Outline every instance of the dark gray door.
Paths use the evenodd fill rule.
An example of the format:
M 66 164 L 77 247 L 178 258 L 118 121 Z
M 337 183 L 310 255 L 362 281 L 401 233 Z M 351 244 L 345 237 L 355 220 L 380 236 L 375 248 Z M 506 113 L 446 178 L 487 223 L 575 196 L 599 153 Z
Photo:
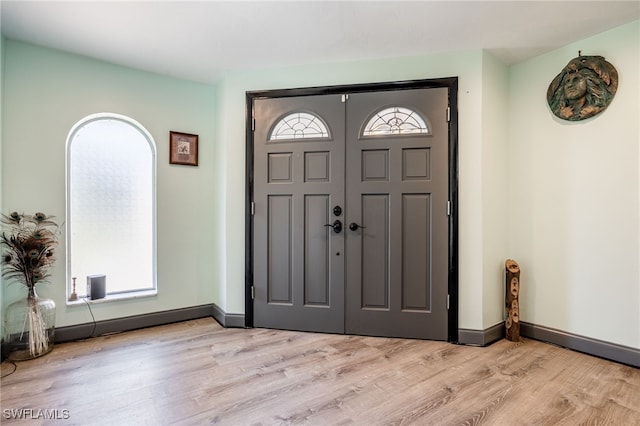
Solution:
M 447 116 L 448 92 L 446 88 L 354 94 L 349 97 L 346 148 L 347 175 L 346 186 L 348 227 L 346 238 L 347 253 L 346 274 L 346 332 L 350 334 L 375 335 L 442 340 L 447 338 L 448 248 L 448 129 Z
M 254 102 L 255 125 L 254 138 L 254 289 L 254 325 L 260 327 L 344 333 L 344 230 L 327 226 L 337 221 L 344 222 L 344 213 L 334 214 L 334 207 L 344 211 L 344 106 L 339 95 L 290 98 L 259 99 Z
M 260 99 L 254 101 L 255 124 L 254 141 L 254 325 L 260 327 L 443 340 L 447 338 L 448 238 L 447 198 L 448 190 L 448 127 L 447 122 L 448 88 L 438 88 L 362 93 L 347 96 L 331 95 Z M 337 221 L 343 226 L 329 227 Z

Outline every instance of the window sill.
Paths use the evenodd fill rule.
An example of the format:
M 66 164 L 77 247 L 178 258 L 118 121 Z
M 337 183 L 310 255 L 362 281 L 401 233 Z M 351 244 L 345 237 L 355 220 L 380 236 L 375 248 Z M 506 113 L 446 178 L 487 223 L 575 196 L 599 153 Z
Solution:
M 154 297 L 157 296 L 157 290 L 148 290 L 146 291 L 141 291 L 124 293 L 110 294 L 106 295 L 105 298 L 97 299 L 93 300 L 89 299 L 85 296 L 79 296 L 77 300 L 66 300 L 66 306 L 70 306 L 83 305 L 86 303 L 95 304 L 106 303 L 125 300 Z

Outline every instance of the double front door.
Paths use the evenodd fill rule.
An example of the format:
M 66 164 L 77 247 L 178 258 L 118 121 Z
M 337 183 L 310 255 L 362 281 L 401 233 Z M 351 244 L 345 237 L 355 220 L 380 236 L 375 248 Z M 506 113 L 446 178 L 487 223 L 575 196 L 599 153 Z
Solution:
M 445 340 L 447 336 L 448 242 L 448 88 L 431 88 L 378 92 L 255 99 L 253 106 L 255 122 L 253 138 L 253 312 L 254 326 L 296 330 Z

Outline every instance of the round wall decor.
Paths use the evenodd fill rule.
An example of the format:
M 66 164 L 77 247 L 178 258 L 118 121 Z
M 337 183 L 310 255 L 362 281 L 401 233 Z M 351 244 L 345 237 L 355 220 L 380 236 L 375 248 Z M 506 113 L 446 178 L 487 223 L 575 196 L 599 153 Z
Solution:
M 578 121 L 594 116 L 606 109 L 612 100 L 617 90 L 618 82 L 618 73 L 614 66 L 608 62 L 601 56 L 584 56 L 580 55 L 569 62 L 550 84 L 547 91 L 547 101 L 552 112 L 559 118 L 570 121 Z

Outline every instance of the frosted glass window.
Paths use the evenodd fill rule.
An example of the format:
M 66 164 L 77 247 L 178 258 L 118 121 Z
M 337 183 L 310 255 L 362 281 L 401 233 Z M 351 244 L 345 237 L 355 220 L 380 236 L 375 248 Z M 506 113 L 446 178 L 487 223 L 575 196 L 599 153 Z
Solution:
M 269 141 L 303 139 L 329 139 L 330 135 L 327 127 L 320 117 L 310 113 L 302 112 L 294 112 L 284 117 L 277 122 L 270 133 Z
M 154 141 L 147 131 L 135 121 L 126 117 L 108 114 L 89 117 L 76 125 L 70 134 L 67 144 L 67 225 L 68 281 L 71 286 L 72 276 L 77 278 L 76 292 L 80 297 L 86 293 L 86 279 L 88 275 L 105 274 L 107 294 L 152 290 L 156 289 L 155 256 L 155 172 L 156 155 Z
M 372 115 L 367 122 L 362 133 L 363 137 L 374 136 L 404 135 L 423 134 L 429 134 L 430 132 L 425 119 L 417 112 L 411 109 L 403 107 L 396 106 L 383 109 Z

